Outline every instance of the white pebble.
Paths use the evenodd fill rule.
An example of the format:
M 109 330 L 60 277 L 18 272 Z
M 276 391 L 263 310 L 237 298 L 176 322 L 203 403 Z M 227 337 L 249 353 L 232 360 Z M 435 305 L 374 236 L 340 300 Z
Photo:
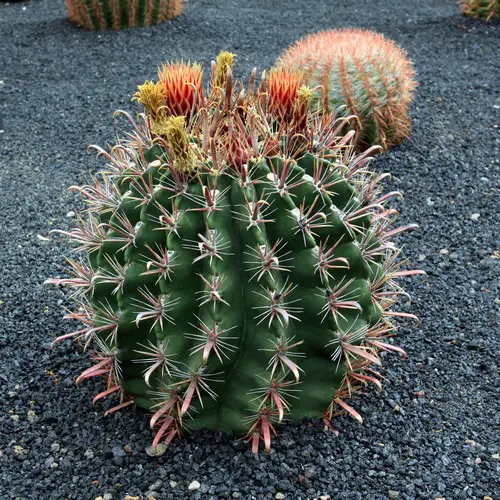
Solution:
M 192 481 L 188 487 L 189 490 L 192 491 L 199 489 L 201 485 L 200 484 L 198 481 L 194 480 L 195 481 Z
M 480 215 L 479 213 L 473 213 L 470 218 L 474 221 L 477 221 L 479 219 Z

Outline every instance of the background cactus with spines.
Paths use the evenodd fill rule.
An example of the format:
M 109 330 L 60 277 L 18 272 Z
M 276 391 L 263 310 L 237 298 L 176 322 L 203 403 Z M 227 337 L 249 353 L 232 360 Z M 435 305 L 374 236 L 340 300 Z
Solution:
M 79 25 L 92 30 L 120 29 L 154 25 L 179 16 L 183 9 L 183 0 L 66 0 L 67 9 L 71 21 Z
M 134 403 L 153 413 L 150 426 L 157 429 L 153 444 L 171 441 L 185 429 L 209 429 L 246 433 L 255 453 L 261 440 L 268 452 L 277 422 L 320 416 L 326 421 L 345 410 L 360 421 L 361 417 L 346 400 L 369 382 L 380 388 L 379 374 L 371 366 L 381 364 L 380 349 L 405 353 L 385 339 L 393 334 L 392 316 L 414 316 L 392 310 L 402 291 L 395 280 L 421 271 L 402 271 L 392 237 L 411 226 L 393 229 L 396 211 L 384 205 L 395 193 L 382 194 L 380 184 L 384 176 L 370 173 L 367 168 L 373 148 L 356 155 L 352 144 L 354 133 L 340 134 L 345 122 L 331 113 L 311 112 L 309 106 L 313 93 L 303 85 L 301 74 L 280 70 L 264 75 L 257 89 L 254 70 L 246 87 L 232 79 L 233 57 L 218 57 L 226 72 L 221 80 L 221 68 L 215 63 L 207 94 L 188 83 L 201 71 L 197 65 L 175 63 L 161 67 L 159 83 L 146 82 L 133 97 L 146 108 L 136 121 L 124 111 L 134 131 L 109 151 L 96 148 L 108 160 L 108 168 L 79 190 L 88 203 L 87 213 L 76 228 L 61 232 L 77 242 L 85 257 L 70 261 L 73 276 L 48 282 L 75 287 L 73 297 L 78 307 L 66 317 L 82 321 L 84 327 L 56 339 L 73 338 L 91 350 L 96 363 L 78 378 L 104 377 L 107 386 L 93 401 L 116 393 L 119 402 L 107 414 Z
M 484 19 L 487 21 L 500 17 L 500 0 L 459 0 L 460 7 L 463 14 L 471 17 Z
M 379 33 L 357 29 L 340 29 L 307 35 L 287 49 L 277 61 L 276 66 L 303 72 L 306 83 L 316 89 L 314 106 L 333 111 L 340 107 L 344 107 L 344 115 L 356 115 L 359 120 L 351 122 L 358 132 L 356 142 L 358 151 L 377 144 L 387 149 L 399 143 L 409 135 L 411 125 L 408 110 L 409 105 L 412 101 L 416 84 L 412 65 L 402 49 Z

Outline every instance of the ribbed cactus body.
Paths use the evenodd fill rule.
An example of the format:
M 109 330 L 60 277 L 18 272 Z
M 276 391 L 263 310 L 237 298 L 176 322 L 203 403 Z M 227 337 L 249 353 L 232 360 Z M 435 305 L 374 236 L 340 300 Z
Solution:
M 274 425 L 286 418 L 323 417 L 327 420 L 344 410 L 360 420 L 361 416 L 344 400 L 368 382 L 381 386 L 370 365 L 380 365 L 379 349 L 404 352 L 384 340 L 394 330 L 389 317 L 400 314 L 391 310 L 401 291 L 394 280 L 418 271 L 401 271 L 396 261 L 398 252 L 389 239 L 406 228 L 392 229 L 396 211 L 383 206 L 394 193 L 382 195 L 378 186 L 383 177 L 366 171 L 370 151 L 355 156 L 352 144 L 353 133 L 338 135 L 344 123 L 331 114 L 310 113 L 311 90 L 301 85 L 301 75 L 273 71 L 255 93 L 253 73 L 247 91 L 232 83 L 230 66 L 235 56 L 218 57 L 207 98 L 200 91 L 193 97 L 193 81 L 198 82 L 200 67 L 183 64 L 164 66 L 158 83 L 146 82 L 135 96 L 148 112 L 135 124 L 132 134 L 109 152 L 99 150 L 108 160 L 108 168 L 92 184 L 78 188 L 87 200 L 89 213 L 79 226 L 65 233 L 77 242 L 88 256 L 81 261 L 71 261 L 73 278 L 49 280 L 76 288 L 77 310 L 67 317 L 83 321 L 84 327 L 58 339 L 73 337 L 91 350 L 97 363 L 78 378 L 104 377 L 108 386 L 95 400 L 117 393 L 120 403 L 109 412 L 133 403 L 154 413 L 150 425 L 159 428 L 154 442 L 170 441 L 184 429 L 209 429 L 247 433 L 255 452 L 261 439 L 268 450 Z M 186 116 L 178 116 L 187 102 L 191 103 Z
M 413 96 L 415 86 L 414 73 L 411 63 L 403 51 L 393 42 L 372 31 L 342 29 L 308 35 L 286 50 L 276 64 L 280 67 L 303 71 L 305 80 L 310 86 L 318 87 L 315 100 L 317 106 L 333 110 L 343 105 L 346 115 L 357 115 L 358 150 L 377 143 L 386 149 L 397 144 L 409 135 L 410 127 L 408 108 Z
M 472 17 L 484 19 L 488 21 L 496 18 L 500 17 L 500 0 L 459 0 L 462 12 L 464 14 Z
M 86 28 L 95 30 L 116 29 L 114 30 L 136 27 L 154 25 L 177 16 L 181 14 L 183 9 L 183 0 L 66 0 L 66 4 L 71 21 Z
M 91 302 L 96 311 L 110 305 L 119 316 L 116 343 L 123 379 L 122 385 L 139 406 L 152 410 L 157 402 L 153 394 L 179 381 L 179 375 L 156 370 L 146 384 L 143 373 L 148 357 L 138 353 L 149 343 L 165 342 L 173 361 L 183 361 L 186 372 L 218 373 L 210 387 L 219 397 L 203 397 L 204 410 L 198 404 L 189 426 L 244 432 L 249 409 L 257 412 L 260 402 L 253 391 L 263 387 L 271 378 L 270 361 L 278 343 L 302 343 L 295 351 L 302 353 L 300 396 L 291 406 L 291 417 L 320 416 L 342 383 L 346 371 L 345 360 L 332 361 L 331 356 L 343 333 L 363 330 L 378 323 L 382 312 L 372 302 L 369 281 L 377 267 L 372 270 L 362 256 L 355 235 L 341 219 L 347 205 L 352 212 L 360 208 L 354 188 L 340 176 L 334 190 L 318 204 L 316 187 L 312 181 L 314 165 L 319 159 L 309 155 L 296 162 L 291 174 L 307 181 L 286 195 L 276 194 L 269 178 L 273 175 L 267 159 L 256 165 L 252 178 L 260 183 L 245 187 L 227 174 L 216 179 L 213 175 L 201 176 L 200 182 L 188 184 L 185 195 L 179 199 L 158 187 L 147 205 L 137 206 L 141 186 L 168 186 L 170 173 L 156 166 L 148 166 L 140 179 L 123 181 L 120 190 L 123 197 L 116 212 L 106 223 L 109 231 L 93 263 L 95 273 L 110 275 L 114 271 L 108 260 L 114 257 L 125 267 L 123 288 L 113 295 L 114 285 L 97 278 Z M 260 200 L 268 190 L 267 201 L 274 210 L 272 223 L 252 225 L 246 205 Z M 300 230 L 301 203 L 310 208 L 315 201 L 327 216 L 316 231 Z M 358 304 L 340 311 L 336 321 L 325 307 L 334 288 L 347 284 L 342 294 Z M 204 363 L 202 351 L 190 354 L 205 341 L 203 330 L 227 332 L 221 335 L 220 358 L 212 349 Z M 328 276 L 319 270 L 320 246 L 328 241 L 327 250 L 336 246 L 329 259 L 338 259 L 339 269 L 330 271 Z M 198 210 L 205 191 L 213 189 L 214 184 L 218 189 L 217 209 L 211 213 Z M 167 278 L 153 272 L 160 269 L 153 253 L 169 256 L 171 267 Z M 149 319 L 147 312 L 155 309 L 148 301 L 149 296 L 164 304 L 163 326 L 156 315 Z M 135 228 L 134 241 L 123 251 L 122 231 L 128 223 Z M 175 231 L 159 221 L 163 211 L 178 214 Z M 208 284 L 220 283 L 217 300 L 208 300 L 212 291 Z M 361 235 L 370 232 L 370 219 L 360 220 Z M 276 249 L 268 259 L 275 259 L 266 268 L 260 254 Z M 163 155 L 159 148 L 152 148 L 144 156 L 151 159 Z M 365 336 L 361 333 L 352 345 L 363 345 Z M 287 382 L 296 383 L 293 374 Z

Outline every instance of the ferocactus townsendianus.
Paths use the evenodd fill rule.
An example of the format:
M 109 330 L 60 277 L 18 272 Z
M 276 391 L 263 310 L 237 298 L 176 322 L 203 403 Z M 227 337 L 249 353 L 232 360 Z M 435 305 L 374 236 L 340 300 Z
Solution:
M 133 97 L 145 108 L 136 121 L 125 112 L 133 130 L 108 151 L 98 148 L 108 166 L 87 185 L 77 188 L 88 204 L 75 229 L 61 232 L 77 243 L 82 258 L 69 260 L 72 277 L 48 281 L 72 287 L 75 307 L 66 318 L 80 320 L 84 326 L 57 339 L 73 338 L 90 351 L 96 363 L 78 378 L 103 377 L 107 386 L 93 401 L 115 394 L 119 401 L 107 414 L 134 403 L 152 413 L 151 427 L 158 429 L 153 443 L 169 442 L 183 431 L 204 428 L 246 434 L 256 453 L 262 440 L 267 451 L 277 422 L 320 416 L 326 422 L 345 410 L 360 421 L 362 417 L 345 401 L 368 382 L 380 386 L 376 365 L 381 365 L 380 350 L 404 351 L 386 339 L 394 334 L 393 316 L 412 316 L 392 309 L 402 291 L 396 279 L 421 272 L 402 270 L 392 238 L 411 226 L 394 228 L 397 211 L 386 204 L 397 192 L 383 194 L 380 185 L 385 176 L 367 170 L 373 147 L 359 155 L 353 151 L 354 132 L 341 133 L 345 121 L 328 112 L 309 110 L 314 91 L 303 84 L 302 74 L 281 69 L 263 75 L 257 87 L 255 69 L 246 86 L 232 80 L 233 54 L 224 52 L 213 62 L 209 87 L 203 92 L 201 65 L 182 62 L 161 66 L 157 82 L 144 82 Z

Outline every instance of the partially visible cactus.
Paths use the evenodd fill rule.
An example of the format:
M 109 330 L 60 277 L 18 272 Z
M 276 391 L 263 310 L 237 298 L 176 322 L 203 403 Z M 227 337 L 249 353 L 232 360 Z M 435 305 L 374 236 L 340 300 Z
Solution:
M 476 18 L 484 19 L 487 21 L 500 17 L 500 0 L 459 0 L 460 7 L 463 14 Z
M 387 149 L 397 144 L 409 136 L 410 124 L 408 109 L 413 97 L 416 84 L 412 65 L 401 48 L 381 34 L 370 31 L 355 29 L 340 29 L 308 35 L 287 49 L 277 62 L 276 66 L 303 72 L 306 85 L 321 87 L 317 89 L 314 103 L 317 107 L 333 111 L 340 106 L 345 106 L 345 114 L 358 116 L 358 133 L 356 142 L 358 149 L 362 150 L 371 145 L 378 144 Z
M 222 53 L 214 63 L 208 92 L 201 90 L 202 71 L 199 65 L 179 63 L 162 66 L 158 81 L 141 84 L 134 98 L 146 108 L 137 123 L 124 111 L 134 130 L 109 151 L 98 149 L 109 165 L 91 184 L 77 188 L 88 203 L 88 213 L 72 231 L 59 231 L 77 242 L 85 257 L 70 261 L 72 277 L 48 280 L 52 284 L 72 286 L 76 307 L 66 318 L 81 321 L 84 326 L 57 339 L 72 338 L 91 350 L 96 363 L 77 378 L 103 377 L 108 385 L 93 401 L 115 394 L 120 401 L 108 414 L 134 403 L 152 412 L 151 427 L 158 429 L 153 444 L 174 439 L 184 429 L 206 428 L 247 434 L 255 453 L 261 440 L 268 451 L 274 426 L 286 418 L 322 417 L 327 425 L 332 417 L 346 411 L 361 422 L 361 416 L 345 401 L 369 382 L 380 388 L 379 374 L 371 365 L 381 365 L 380 350 L 405 352 L 385 339 L 394 335 L 393 317 L 414 317 L 392 308 L 403 292 L 395 281 L 420 272 L 403 270 L 392 237 L 413 226 L 394 228 L 397 211 L 384 205 L 396 192 L 382 194 L 380 184 L 386 176 L 369 173 L 367 166 L 375 147 L 357 156 L 352 147 L 353 132 L 339 135 L 345 121 L 327 113 L 310 113 L 312 90 L 303 85 L 302 74 L 283 70 L 272 71 L 256 89 L 254 69 L 247 86 L 232 81 L 233 54 Z
M 98 30 L 131 28 L 158 24 L 168 19 L 175 18 L 181 14 L 183 9 L 183 0 L 66 0 L 67 9 L 71 21 L 88 29 Z

